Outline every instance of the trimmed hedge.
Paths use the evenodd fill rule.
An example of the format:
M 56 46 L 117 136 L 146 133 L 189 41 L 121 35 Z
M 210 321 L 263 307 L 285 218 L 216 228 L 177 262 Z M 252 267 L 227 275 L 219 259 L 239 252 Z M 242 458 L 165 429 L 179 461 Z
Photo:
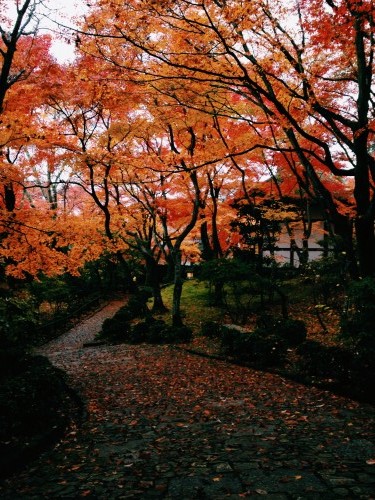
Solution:
M 162 320 L 155 319 L 151 316 L 147 316 L 144 320 L 132 325 L 129 318 L 127 307 L 117 313 L 111 318 L 106 319 L 102 326 L 102 329 L 98 336 L 98 338 L 114 342 L 136 344 L 145 342 L 153 344 L 182 343 L 191 341 L 192 337 L 192 330 L 187 327 L 172 327 L 168 325 Z
M 201 333 L 209 338 L 219 338 L 221 341 L 221 347 L 223 354 L 242 360 L 245 360 L 263 366 L 270 366 L 281 363 L 284 359 L 288 348 L 297 346 L 306 340 L 307 331 L 304 322 L 300 320 L 278 318 L 263 316 L 258 319 L 255 331 L 248 331 L 242 327 L 235 325 L 221 325 L 216 322 L 207 322 L 202 324 Z
M 284 358 L 286 350 L 286 345 L 280 337 L 275 335 L 265 335 L 258 330 L 251 332 L 247 332 L 238 330 L 232 326 L 224 326 L 222 328 L 221 347 L 224 354 L 230 356 L 234 357 L 240 360 L 251 362 L 261 366 L 270 366 L 281 363 Z

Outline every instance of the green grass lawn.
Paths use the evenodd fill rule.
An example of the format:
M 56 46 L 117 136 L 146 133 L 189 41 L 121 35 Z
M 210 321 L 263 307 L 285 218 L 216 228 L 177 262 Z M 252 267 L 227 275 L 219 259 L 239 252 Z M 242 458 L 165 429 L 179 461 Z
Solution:
M 191 328 L 195 334 L 200 332 L 202 322 L 209 321 L 220 321 L 223 317 L 224 313 L 222 309 L 210 305 L 210 294 L 208 284 L 195 280 L 187 280 L 184 282 L 181 300 L 181 311 L 184 323 Z M 169 285 L 163 289 L 162 294 L 164 303 L 169 311 L 163 315 L 157 315 L 169 324 L 171 323 L 172 298 L 173 290 L 173 285 Z

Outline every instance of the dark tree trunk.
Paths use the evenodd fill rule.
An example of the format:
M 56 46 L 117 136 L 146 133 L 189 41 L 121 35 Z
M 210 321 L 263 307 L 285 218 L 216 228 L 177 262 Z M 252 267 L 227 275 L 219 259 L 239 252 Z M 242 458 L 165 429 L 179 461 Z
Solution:
M 357 216 L 355 220 L 355 227 L 357 247 L 357 252 L 359 264 L 359 272 L 362 277 L 375 275 L 375 244 L 374 221 L 370 198 L 370 190 L 369 169 L 367 153 L 367 133 L 362 133 L 355 141 L 357 165 L 356 169 L 354 194 L 357 207 Z
M 203 221 L 200 227 L 200 232 L 202 248 L 201 255 L 202 259 L 206 261 L 209 261 L 215 258 L 215 254 L 213 249 L 212 248 L 209 240 L 208 231 L 208 226 L 207 221 Z
M 145 285 L 150 287 L 152 290 L 153 298 L 153 302 L 152 313 L 163 313 L 167 311 L 167 309 L 163 302 L 161 291 L 161 287 L 159 271 L 158 265 L 155 261 L 150 255 L 145 256 L 146 268 L 146 280 Z
M 136 292 L 138 288 L 136 284 L 133 280 L 131 274 L 130 268 L 128 263 L 124 257 L 119 251 L 117 255 L 118 260 L 120 263 L 124 271 L 125 276 L 124 281 L 124 286 L 125 290 L 131 293 L 135 293 Z
M 374 228 L 374 221 L 368 217 L 357 217 L 355 224 L 357 247 L 357 251 L 359 263 L 359 272 L 362 277 L 369 276 L 373 276 L 375 273 L 375 251 Z
M 309 255 L 308 238 L 304 237 L 303 236 L 302 245 L 302 249 L 299 254 L 299 259 L 301 267 L 306 267 L 306 266 L 308 263 L 309 259 Z
M 335 249 L 336 253 L 344 253 L 346 257 L 347 266 L 347 270 L 352 277 L 355 278 L 358 276 L 358 270 L 356 254 L 354 249 L 353 240 L 353 231 L 352 224 L 349 218 L 345 216 L 340 214 L 336 214 L 332 221 L 333 224 L 334 234 L 339 237 L 338 241 L 336 237 Z
M 172 257 L 168 252 L 165 256 L 165 257 L 167 264 L 167 272 L 166 277 L 165 279 L 167 283 L 172 283 L 174 280 L 174 275 L 175 271 L 174 262 Z
M 375 248 L 374 217 L 371 199 L 370 168 L 370 161 L 368 148 L 369 144 L 369 121 L 373 73 L 373 37 L 371 38 L 372 50 L 371 55 L 368 55 L 366 47 L 367 43 L 366 23 L 367 19 L 359 1 L 357 7 L 355 1 L 350 9 L 354 22 L 358 91 L 357 100 L 358 120 L 356 126 L 353 130 L 353 143 L 356 159 L 354 195 L 357 207 L 357 215 L 355 223 L 359 268 L 361 276 L 373 276 L 375 272 Z
M 172 315 L 172 322 L 173 326 L 178 327 L 183 326 L 183 321 L 182 321 L 180 308 L 182 291 L 183 285 L 182 271 L 181 260 L 181 251 L 176 251 L 173 256 L 174 266 L 174 287 L 173 292 Z

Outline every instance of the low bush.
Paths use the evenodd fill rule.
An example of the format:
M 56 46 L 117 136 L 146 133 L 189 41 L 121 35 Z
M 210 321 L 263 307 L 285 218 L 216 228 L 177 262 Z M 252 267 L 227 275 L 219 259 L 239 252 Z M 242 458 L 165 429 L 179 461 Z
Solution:
M 147 316 L 150 312 L 147 306 L 147 302 L 150 297 L 150 291 L 146 288 L 140 288 L 135 294 L 130 297 L 126 306 L 125 307 L 132 316 L 134 318 Z
M 113 319 L 114 319 L 119 322 L 128 322 L 134 319 L 134 315 L 131 311 L 127 306 L 123 306 L 117 311 L 113 317 Z
M 167 340 L 166 332 L 168 327 L 165 321 L 157 319 L 152 318 L 152 321 L 149 322 L 148 330 L 146 334 L 146 341 L 152 344 L 157 344 L 164 343 L 164 340 Z
M 38 323 L 38 318 L 35 307 L 32 299 L 23 299 L 15 297 L 11 297 L 6 299 L 0 299 L 0 348 L 6 349 L 19 348 L 25 348 L 33 344 L 37 333 Z
M 313 301 L 317 304 L 321 303 L 335 307 L 337 303 L 336 298 L 338 294 L 343 292 L 346 286 L 348 279 L 346 256 L 343 253 L 335 257 L 327 257 L 310 262 L 308 266 L 305 269 L 308 277 L 312 280 L 313 286 L 312 290 L 313 296 Z
M 276 318 L 272 316 L 262 315 L 257 320 L 257 331 L 259 335 L 268 336 L 270 335 L 278 337 L 285 342 L 288 347 L 293 347 L 297 346 L 306 340 L 307 336 L 307 330 L 304 321 L 295 319 Z
M 353 363 L 353 356 L 351 352 L 338 346 L 327 346 L 313 340 L 307 340 L 298 347 L 297 352 L 300 356 L 299 366 L 301 371 L 309 375 L 333 379 L 338 381 L 345 382 L 352 378 L 353 372 L 355 368 L 355 363 Z
M 287 311 L 287 302 L 286 297 L 275 278 L 276 274 L 276 269 L 273 264 L 269 267 L 266 265 L 261 268 L 253 262 L 244 260 L 240 258 L 230 259 L 221 258 L 203 264 L 201 270 L 200 279 L 208 281 L 211 289 L 214 290 L 212 299 L 214 304 L 220 304 L 224 308 L 226 313 L 235 324 L 245 324 L 253 311 L 260 307 L 264 308 L 266 304 L 270 305 L 274 303 L 274 300 L 277 295 L 284 315 Z
M 297 346 L 306 340 L 307 331 L 304 322 L 300 320 L 277 318 L 270 316 L 262 315 L 258 319 L 255 331 L 249 332 L 240 327 L 233 325 L 224 325 L 220 328 L 221 334 L 221 345 L 223 353 L 241 360 L 245 360 L 258 365 L 267 366 L 272 366 L 280 363 L 284 360 L 288 348 Z M 205 325 L 205 330 L 210 336 L 214 330 L 211 325 Z
M 126 341 L 129 335 L 131 327 L 129 321 L 120 316 L 116 317 L 116 314 L 114 317 L 104 320 L 101 330 L 97 337 L 101 339 L 107 340 L 113 342 L 117 342 Z
M 271 366 L 279 363 L 284 359 L 286 351 L 286 344 L 279 336 L 272 334 L 265 334 L 260 330 L 256 330 L 252 332 L 243 331 L 230 327 L 223 326 L 222 331 L 222 341 L 221 345 L 223 353 L 226 355 L 232 356 L 238 359 L 250 362 L 260 366 Z
M 213 321 L 206 321 L 202 323 L 201 328 L 201 334 L 206 337 L 211 338 L 219 338 L 221 335 L 221 324 L 217 322 Z
M 179 343 L 186 343 L 191 341 L 192 339 L 193 333 L 191 329 L 189 327 L 185 326 L 180 326 L 182 327 L 171 327 L 173 331 L 174 342 Z
M 343 314 L 341 320 L 341 328 L 340 337 L 348 347 L 362 363 L 364 368 L 375 369 L 375 278 L 367 278 L 351 283 L 348 289 L 347 309 Z
M 143 321 L 137 323 L 131 324 L 130 320 L 131 316 L 127 307 L 123 308 L 111 318 L 106 319 L 103 323 L 101 332 L 99 333 L 98 338 L 114 342 L 121 342 L 135 344 L 146 342 L 153 344 L 182 343 L 191 341 L 192 337 L 192 330 L 185 326 L 177 328 L 169 326 L 162 319 L 156 319 L 151 316 L 147 316 Z
M 98 336 L 99 339 L 103 339 L 115 342 L 119 342 L 140 343 L 146 340 L 146 335 L 150 326 L 147 322 L 135 324 L 133 327 L 130 322 L 135 319 L 138 318 L 148 317 L 149 311 L 147 307 L 147 302 L 149 294 L 146 290 L 142 291 L 142 290 L 131 296 L 127 304 L 119 309 L 112 318 L 107 318 L 103 323 L 101 331 Z
M 149 332 L 150 324 L 146 322 L 140 322 L 133 325 L 132 326 L 129 332 L 129 343 L 131 343 L 138 344 L 146 341 L 147 336 Z
M 190 342 L 192 338 L 192 330 L 186 326 L 178 327 L 173 327 L 166 324 L 161 320 L 157 320 L 150 325 L 148 333 L 146 335 L 146 341 L 151 343 L 158 344 L 179 343 L 183 343 Z

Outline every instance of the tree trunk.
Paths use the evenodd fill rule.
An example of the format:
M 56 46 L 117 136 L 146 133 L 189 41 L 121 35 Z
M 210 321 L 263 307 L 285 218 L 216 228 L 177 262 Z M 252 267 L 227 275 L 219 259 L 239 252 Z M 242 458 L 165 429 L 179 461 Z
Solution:
M 309 255 L 308 238 L 304 236 L 302 240 L 302 249 L 299 255 L 300 266 L 303 268 L 307 266 L 309 259 Z
M 208 228 L 207 221 L 205 221 L 201 223 L 200 229 L 201 243 L 202 247 L 201 256 L 203 260 L 208 261 L 214 259 L 215 255 L 214 251 L 211 247 L 208 234 Z
M 172 325 L 176 327 L 183 326 L 180 307 L 181 299 L 183 284 L 182 272 L 181 259 L 181 253 L 178 249 L 178 251 L 174 252 L 173 258 L 174 262 L 174 286 L 173 293 L 172 316 Z
M 373 276 L 375 273 L 375 251 L 374 228 L 374 221 L 368 217 L 358 217 L 355 222 L 355 226 L 357 246 L 357 251 L 359 263 L 359 272 L 362 277 L 369 276 Z
M 150 287 L 152 290 L 153 298 L 153 302 L 152 313 L 163 313 L 167 311 L 167 309 L 163 302 L 161 291 L 160 279 L 158 266 L 154 259 L 150 256 L 145 256 L 146 268 L 146 280 L 145 285 Z
M 208 230 L 207 221 L 204 221 L 201 225 L 200 231 L 201 235 L 202 250 L 201 254 L 202 258 L 206 261 L 211 261 L 220 257 L 222 257 L 222 252 L 219 243 L 218 239 L 217 234 L 215 239 L 213 232 L 213 249 L 211 246 L 208 234 Z M 214 305 L 219 306 L 223 305 L 223 283 L 216 283 L 214 286 Z M 214 240 L 217 239 L 216 245 Z
M 359 270 L 362 277 L 375 275 L 375 245 L 374 222 L 370 198 L 370 188 L 369 169 L 367 153 L 367 148 L 368 132 L 363 132 L 354 140 L 355 146 L 357 163 L 356 167 L 354 196 L 356 201 L 357 211 L 357 215 L 355 221 L 355 227 L 357 246 L 357 252 L 359 264 Z
M 355 279 L 358 275 L 358 269 L 356 255 L 354 250 L 353 241 L 353 231 L 351 222 L 349 218 L 343 215 L 339 214 L 334 217 L 332 221 L 333 225 L 333 231 L 334 235 L 339 237 L 339 241 L 336 237 L 335 248 L 335 252 L 340 253 L 344 252 L 346 256 L 347 268 L 350 275 Z
M 124 279 L 124 285 L 125 291 L 132 293 L 136 292 L 138 288 L 136 284 L 133 280 L 131 274 L 130 268 L 128 263 L 124 257 L 121 253 L 122 252 L 117 252 L 116 256 L 122 267 L 124 271 L 125 276 Z

